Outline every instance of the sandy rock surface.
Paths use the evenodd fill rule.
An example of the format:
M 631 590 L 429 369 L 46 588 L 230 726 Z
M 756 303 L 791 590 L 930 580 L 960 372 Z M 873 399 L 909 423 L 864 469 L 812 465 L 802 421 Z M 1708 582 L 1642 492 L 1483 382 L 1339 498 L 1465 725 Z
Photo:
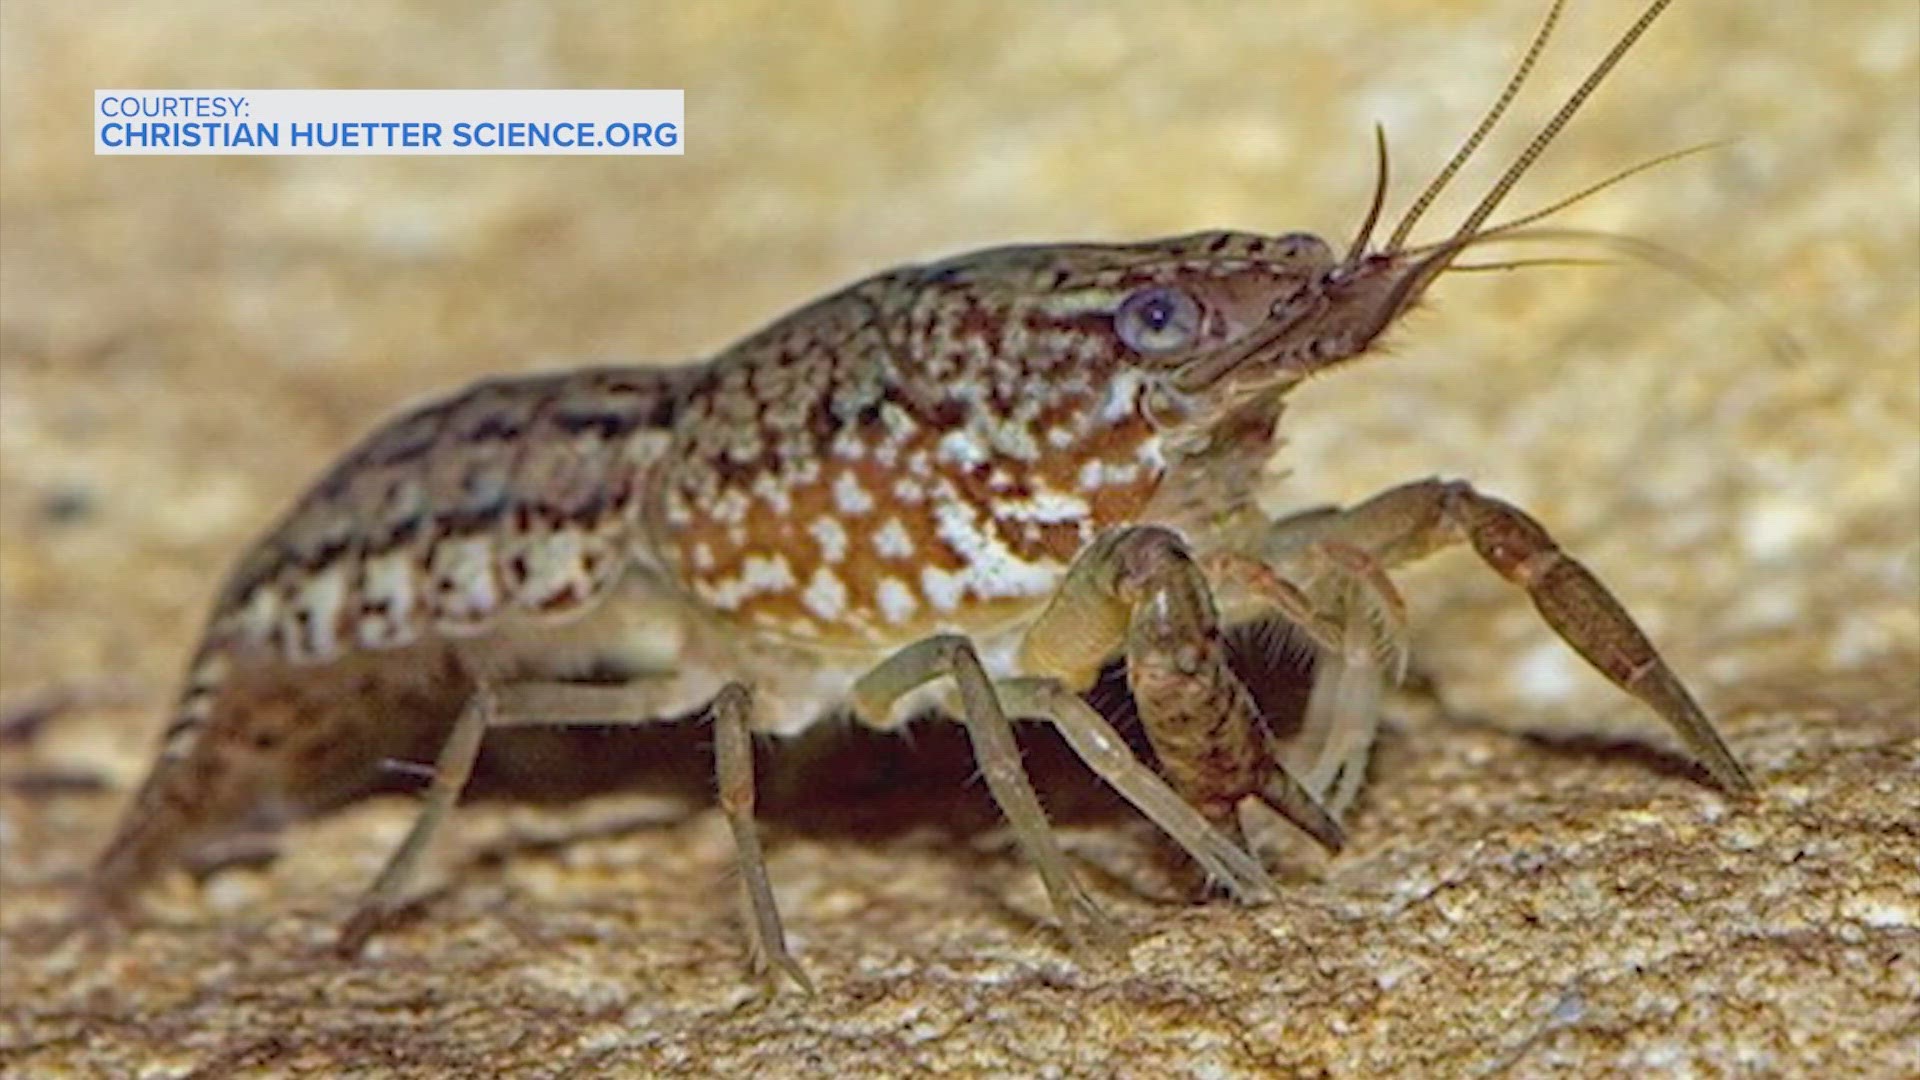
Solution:
M 1716 266 L 1742 299 L 1732 308 L 1650 268 L 1537 270 L 1449 280 L 1381 358 L 1301 393 L 1275 506 L 1350 500 L 1429 473 L 1465 476 L 1533 511 L 1608 581 L 1690 680 L 1766 788 L 1758 805 L 1734 808 L 1697 782 L 1656 725 L 1560 649 L 1520 597 L 1461 553 L 1407 573 L 1417 661 L 1446 703 L 1397 702 L 1342 857 L 1274 851 L 1287 901 L 1259 911 L 1184 903 L 1150 832 L 1044 739 L 1032 746 L 1039 781 L 1094 892 L 1129 932 L 1118 955 L 1074 957 L 950 738 L 767 748 L 770 869 L 817 996 L 769 995 L 743 974 L 725 822 L 678 791 L 705 768 L 702 732 L 675 732 L 604 755 L 654 786 L 553 807 L 488 801 L 460 813 L 418 917 L 352 964 L 327 952 L 328 933 L 409 821 L 406 798 L 378 798 L 290 831 L 279 863 L 168 881 L 130 935 L 48 939 L 146 761 L 218 571 L 349 441 L 402 401 L 490 373 L 613 358 L 676 360 L 704 355 L 799 303 L 874 269 L 1011 240 L 1132 238 L 1221 226 L 1346 236 L 1365 204 L 1370 123 L 1388 125 L 1402 203 L 1473 123 L 1542 12 L 1542 2 L 1210 4 L 1155 14 L 1124 4 L 883 5 L 571 5 L 358 4 L 265 10 L 208 2 L 137 8 L 4 4 L 0 23 L 0 704 L 16 719 L 53 695 L 77 706 L 0 737 L 0 1071 L 8 1075 L 1007 1075 L 1915 1075 L 1920 1069 L 1920 82 L 1920 23 L 1908 3 L 1679 4 L 1513 200 L 1525 209 L 1665 150 L 1730 137 L 1731 146 L 1635 180 L 1567 214 L 1567 223 L 1644 235 Z M 680 159 L 93 158 L 85 117 L 94 87 L 684 86 L 688 153 Z M 1630 16 L 1624 4 L 1577 4 L 1519 115 L 1538 118 Z M 1429 224 L 1439 231 L 1493 173 L 1475 166 Z M 1492 163 L 1525 140 L 1524 122 L 1494 139 Z

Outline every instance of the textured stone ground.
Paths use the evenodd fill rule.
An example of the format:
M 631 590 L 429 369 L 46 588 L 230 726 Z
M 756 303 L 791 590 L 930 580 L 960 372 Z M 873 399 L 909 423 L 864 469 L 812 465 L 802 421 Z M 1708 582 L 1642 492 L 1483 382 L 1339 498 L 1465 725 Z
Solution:
M 1117 5 L 826 5 L 804 26 L 781 4 L 609 7 L 344 4 L 322 19 L 200 2 L 147 9 L 5 4 L 0 32 L 0 704 L 75 689 L 85 705 L 0 748 L 0 1070 L 10 1074 L 680 1074 L 1445 1075 L 1476 1074 L 1915 1075 L 1920 1064 L 1920 260 L 1920 17 L 1905 4 L 1775 5 L 1681 2 L 1515 201 L 1532 206 L 1637 159 L 1716 137 L 1733 146 L 1632 182 L 1567 219 L 1648 236 L 1709 261 L 1801 346 L 1797 357 L 1770 355 L 1761 322 L 1648 270 L 1551 270 L 1450 281 L 1382 359 L 1303 393 L 1277 502 L 1345 500 L 1434 471 L 1469 477 L 1531 508 L 1612 584 L 1697 687 L 1767 787 L 1759 806 L 1734 810 L 1693 782 L 1656 727 L 1559 651 L 1522 601 L 1460 554 L 1408 574 L 1420 666 L 1437 680 L 1452 717 L 1401 703 L 1340 860 L 1280 851 L 1288 903 L 1257 912 L 1181 903 L 1145 829 L 1044 743 L 1033 752 L 1094 890 L 1132 932 L 1125 956 L 1080 962 L 1060 947 L 1037 883 L 1008 850 L 952 741 L 788 748 L 768 815 L 773 877 L 819 997 L 764 997 L 739 971 L 726 831 L 718 815 L 648 791 L 553 808 L 487 803 L 462 813 L 422 917 L 351 966 L 325 954 L 325 932 L 407 823 L 405 799 L 378 799 L 293 831 L 282 862 L 161 889 L 150 925 L 120 940 L 44 942 L 140 770 L 217 570 L 356 433 L 403 399 L 491 372 L 597 358 L 698 356 L 828 287 L 882 266 L 1014 239 L 1137 237 L 1219 225 L 1346 234 L 1364 203 L 1369 123 L 1386 121 L 1405 193 L 1474 121 L 1544 4 L 1261 3 L 1149 15 Z M 83 116 L 93 87 L 636 85 L 689 89 L 688 156 L 677 160 L 93 159 Z M 1578 4 L 1542 73 L 1541 106 L 1628 17 L 1621 4 Z M 604 757 L 659 782 L 698 774 L 700 733 L 674 732 Z

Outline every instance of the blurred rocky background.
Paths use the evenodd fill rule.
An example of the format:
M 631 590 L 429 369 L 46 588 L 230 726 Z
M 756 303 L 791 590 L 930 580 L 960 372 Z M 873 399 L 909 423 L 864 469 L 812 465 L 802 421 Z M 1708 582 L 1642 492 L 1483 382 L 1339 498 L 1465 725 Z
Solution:
M 483 803 L 457 818 L 422 916 L 352 964 L 326 952 L 327 933 L 407 825 L 409 801 L 382 797 L 292 831 L 279 863 L 169 882 L 133 935 L 47 942 L 85 865 L 151 757 L 166 702 L 222 569 L 337 452 L 402 401 L 492 373 L 595 360 L 697 358 L 832 287 L 880 268 L 1008 241 L 1136 238 L 1218 226 L 1347 236 L 1366 205 L 1372 122 L 1387 125 L 1401 206 L 1479 116 L 1547 6 L 1545 2 L 889 3 L 148 5 L 11 1 L 0 14 L 0 705 L 0 1070 L 12 1075 L 526 1074 L 1409 1075 L 1608 1073 L 1914 1075 L 1920 1064 L 1920 176 L 1920 8 L 1891 0 L 1795 5 L 1686 0 L 1675 7 L 1509 204 L 1523 210 L 1654 154 L 1714 139 L 1731 145 L 1634 180 L 1565 215 L 1568 224 L 1635 233 L 1699 257 L 1735 284 L 1735 307 L 1648 267 L 1536 270 L 1450 279 L 1381 356 L 1299 394 L 1275 505 L 1348 500 L 1433 472 L 1466 477 L 1531 509 L 1611 584 L 1699 692 L 1766 787 L 1759 806 L 1733 809 L 1698 783 L 1655 724 L 1560 648 L 1517 594 L 1459 552 L 1408 573 L 1417 663 L 1445 704 L 1398 702 L 1340 859 L 1280 851 L 1287 902 L 1260 912 L 1182 902 L 1144 824 L 1100 801 L 1073 763 L 1037 745 L 1043 791 L 1068 806 L 1067 842 L 1134 945 L 1107 961 L 1075 961 L 949 738 L 769 748 L 771 873 L 819 997 L 766 996 L 743 974 L 724 821 L 655 791 L 548 807 Z M 94 158 L 90 95 L 98 87 L 685 87 L 689 121 L 684 158 Z M 1576 3 L 1522 106 L 1428 226 L 1443 230 L 1633 14 L 1631 4 Z M 690 730 L 632 752 L 636 771 L 699 776 L 705 736 Z

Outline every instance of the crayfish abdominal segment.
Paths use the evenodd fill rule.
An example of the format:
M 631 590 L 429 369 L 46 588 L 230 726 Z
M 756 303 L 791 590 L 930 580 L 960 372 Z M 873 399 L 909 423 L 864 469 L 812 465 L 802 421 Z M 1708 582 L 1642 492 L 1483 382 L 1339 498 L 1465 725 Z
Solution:
M 604 368 L 491 380 L 399 415 L 345 457 L 240 562 L 216 603 L 159 759 L 98 869 L 101 898 L 122 901 L 157 870 L 251 818 L 280 819 L 329 805 L 389 756 L 436 762 L 417 824 L 348 922 L 342 944 L 353 949 L 394 912 L 432 834 L 454 803 L 489 728 L 508 724 L 643 723 L 707 712 L 716 727 L 719 798 L 738 840 L 753 957 L 805 983 L 787 948 L 755 833 L 751 734 L 794 732 L 835 711 L 884 729 L 933 704 L 964 724 L 988 785 L 1074 940 L 1098 938 L 1106 925 L 1060 847 L 1014 747 L 1011 720 L 1042 719 L 1234 897 L 1259 902 L 1275 887 L 1241 842 L 1241 812 L 1268 807 L 1332 850 L 1367 761 L 1380 685 L 1397 657 L 1405 611 L 1387 572 L 1445 546 L 1463 544 L 1526 592 L 1559 636 L 1678 731 L 1723 789 L 1746 793 L 1751 782 L 1691 697 L 1609 592 L 1526 514 L 1463 483 L 1420 480 L 1351 507 L 1271 522 L 1253 499 L 1288 393 L 1305 378 L 1362 355 L 1470 244 L 1514 183 L 1663 8 L 1654 2 L 1453 235 L 1408 248 L 1405 233 L 1510 99 L 1555 20 L 1549 19 L 1501 103 L 1380 249 L 1368 244 L 1377 209 L 1346 256 L 1313 236 L 1208 232 L 1143 243 L 1008 247 L 879 274 L 800 309 L 705 362 L 677 368 Z M 1222 627 L 1275 614 L 1293 623 L 1320 654 L 1296 774 L 1226 654 Z M 1161 768 L 1145 766 L 1081 695 L 1118 656 Z

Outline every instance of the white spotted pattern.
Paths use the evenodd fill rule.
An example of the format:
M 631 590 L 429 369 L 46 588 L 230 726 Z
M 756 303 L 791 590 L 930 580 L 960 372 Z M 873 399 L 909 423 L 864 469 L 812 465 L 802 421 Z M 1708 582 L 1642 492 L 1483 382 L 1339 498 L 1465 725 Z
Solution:
M 837 518 L 824 515 L 815 519 L 809 528 L 809 532 L 819 546 L 822 558 L 826 563 L 835 564 L 842 562 L 846 556 L 849 544 L 849 540 L 846 531 Z
M 881 614 L 889 623 L 902 624 L 912 619 L 919 607 L 919 602 L 909 585 L 897 578 L 885 577 L 879 581 L 876 597 Z
M 836 621 L 845 613 L 847 606 L 847 590 L 839 576 L 823 565 L 816 569 L 801 599 L 808 610 L 822 620 L 830 623 Z
M 872 537 L 875 552 L 883 558 L 903 560 L 912 557 L 915 548 L 911 537 L 899 518 L 891 516 Z
M 832 490 L 837 508 L 843 513 L 855 516 L 866 514 L 873 509 L 874 503 L 871 495 L 861 484 L 857 476 L 852 471 L 843 471 L 835 479 Z
M 945 611 L 938 594 L 954 588 L 983 599 L 1044 596 L 1053 589 L 1059 576 L 1059 569 L 1050 564 L 1029 562 L 1018 557 L 1000 540 L 979 527 L 977 511 L 964 503 L 949 500 L 935 509 L 936 529 L 941 539 L 964 560 L 964 567 L 950 576 L 958 579 L 957 585 L 946 581 L 926 588 L 929 598 Z
M 713 584 L 702 584 L 699 589 L 703 600 L 721 610 L 736 610 L 749 598 L 763 594 L 788 592 L 796 586 L 797 582 L 785 557 L 778 555 L 769 557 L 754 555 L 744 561 L 739 575 Z

